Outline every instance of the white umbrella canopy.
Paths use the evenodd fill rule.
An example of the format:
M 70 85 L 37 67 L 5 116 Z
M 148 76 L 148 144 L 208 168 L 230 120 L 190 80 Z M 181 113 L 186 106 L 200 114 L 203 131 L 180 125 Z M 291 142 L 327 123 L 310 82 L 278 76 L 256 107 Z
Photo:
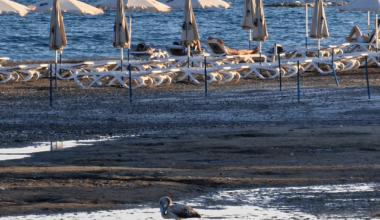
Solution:
M 25 16 L 31 9 L 25 6 L 15 2 L 7 0 L 0 0 L 0 15 L 3 14 L 18 14 L 21 16 Z
M 168 6 L 160 2 L 153 0 L 124 0 L 123 3 L 126 9 L 131 10 L 137 10 L 142 11 L 140 10 L 150 11 L 169 12 L 171 8 Z M 93 3 L 92 5 L 102 8 L 110 8 L 115 9 L 117 4 L 118 0 L 104 0 L 102 1 Z
M 62 11 L 62 12 L 66 13 L 81 14 L 86 14 L 95 15 L 104 14 L 104 12 L 100 9 L 94 7 L 90 5 L 80 1 L 74 0 L 60 0 L 60 7 Z M 53 0 L 44 0 L 27 7 L 33 7 L 36 9 L 33 11 L 37 12 L 48 13 L 52 11 L 53 5 Z
M 202 8 L 221 7 L 227 8 L 230 7 L 230 4 L 221 0 L 191 0 L 192 7 L 195 8 Z M 184 0 L 169 0 L 165 3 L 169 6 L 173 8 L 183 8 L 185 7 L 184 2 Z
M 324 39 L 329 37 L 329 33 L 323 5 L 323 1 L 321 0 L 316 0 L 314 8 L 312 21 L 310 31 L 310 37 L 318 39 L 318 51 L 320 48 L 320 39 Z

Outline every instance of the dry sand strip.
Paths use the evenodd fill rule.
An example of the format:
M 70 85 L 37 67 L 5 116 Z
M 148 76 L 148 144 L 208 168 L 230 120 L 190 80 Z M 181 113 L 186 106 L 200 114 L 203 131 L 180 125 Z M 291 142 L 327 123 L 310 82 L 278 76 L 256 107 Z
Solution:
M 0 186 L 6 189 L 0 192 L 0 214 L 4 216 L 31 213 L 48 213 L 115 208 L 127 208 L 119 204 L 139 204 L 157 201 L 160 196 L 167 195 L 176 200 L 193 197 L 222 188 L 252 188 L 262 186 L 283 186 L 355 182 L 379 181 L 378 166 L 380 143 L 380 74 L 373 68 L 370 77 L 372 100 L 367 99 L 363 70 L 353 73 L 339 74 L 340 87 L 335 86 L 333 76 L 310 73 L 301 76 L 302 102 L 298 103 L 296 99 L 295 78 L 283 80 L 284 91 L 279 92 L 277 80 L 259 80 L 253 79 L 241 80 L 238 84 L 210 85 L 208 99 L 204 98 L 203 88 L 189 83 L 177 83 L 167 88 L 137 89 L 131 105 L 128 101 L 128 92 L 120 87 L 80 89 L 71 81 L 59 81 L 60 89 L 55 93 L 53 108 L 48 107 L 48 79 L 28 83 L 16 83 L 0 85 L 0 148 L 26 145 L 34 141 L 50 141 L 80 139 L 91 139 L 106 135 L 110 136 L 139 135 L 134 137 L 125 137 L 112 141 L 96 142 L 92 145 L 74 148 L 69 150 L 40 153 L 26 159 L 0 162 Z

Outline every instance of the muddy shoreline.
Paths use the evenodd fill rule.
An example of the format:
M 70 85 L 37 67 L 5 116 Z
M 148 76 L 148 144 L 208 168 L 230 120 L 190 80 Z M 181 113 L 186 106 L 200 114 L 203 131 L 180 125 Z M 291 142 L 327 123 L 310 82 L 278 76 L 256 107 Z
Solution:
M 53 109 L 49 107 L 48 90 L 48 79 L 43 79 L 36 82 L 3 84 L 0 88 L 0 148 L 7 148 L 27 145 L 34 142 L 92 139 L 118 136 L 122 137 L 113 141 L 95 141 L 93 145 L 74 148 L 68 150 L 39 153 L 30 158 L 10 161 L 0 161 L 0 186 L 6 189 L 0 192 L 0 216 L 112 209 L 124 209 L 137 204 L 155 204 L 161 196 L 167 195 L 176 200 L 196 197 L 223 188 L 252 188 L 264 186 L 290 186 L 334 183 L 379 182 L 380 120 L 380 74 L 376 67 L 370 70 L 371 100 L 367 97 L 364 69 L 337 74 L 341 86 L 336 86 L 332 75 L 322 75 L 308 72 L 301 77 L 301 102 L 297 102 L 295 78 L 283 79 L 283 91 L 278 90 L 279 80 L 242 79 L 238 84 L 209 85 L 209 97 L 204 98 L 204 88 L 190 83 L 178 83 L 166 88 L 142 89 L 135 90 L 132 105 L 128 99 L 128 91 L 119 87 L 80 89 L 71 81 L 59 81 L 59 90 L 54 93 Z

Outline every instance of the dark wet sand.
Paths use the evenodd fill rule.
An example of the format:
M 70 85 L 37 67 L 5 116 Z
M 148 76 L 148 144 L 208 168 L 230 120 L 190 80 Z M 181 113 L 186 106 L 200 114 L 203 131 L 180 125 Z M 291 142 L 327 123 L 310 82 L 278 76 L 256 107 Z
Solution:
M 122 208 L 130 207 L 121 204 L 141 204 L 149 202 L 157 202 L 160 197 L 166 195 L 176 200 L 194 197 L 222 188 L 253 188 L 263 186 L 284 186 L 356 182 L 379 181 L 380 119 L 380 76 L 377 69 L 371 69 L 371 88 L 372 100 L 368 100 L 365 85 L 365 77 L 362 69 L 353 73 L 338 74 L 340 87 L 335 86 L 332 75 L 306 74 L 301 77 L 301 103 L 297 103 L 294 77 L 283 81 L 284 91 L 278 91 L 279 80 L 242 79 L 238 84 L 210 85 L 208 98 L 204 100 L 203 87 L 187 83 L 178 83 L 166 88 L 142 89 L 135 90 L 133 104 L 129 104 L 127 90 L 118 87 L 86 89 L 80 89 L 71 81 L 60 81 L 53 108 L 48 107 L 48 79 L 30 83 L 15 83 L 0 85 L 0 146 L 4 148 L 26 144 L 30 142 L 97 138 L 101 136 L 130 135 L 139 135 L 138 137 L 122 138 L 113 141 L 97 142 L 91 146 L 85 146 L 63 151 L 40 153 L 28 159 L 0 162 L 0 186 L 6 189 L 0 192 L 0 212 L 1 216 L 35 213 L 49 213 Z

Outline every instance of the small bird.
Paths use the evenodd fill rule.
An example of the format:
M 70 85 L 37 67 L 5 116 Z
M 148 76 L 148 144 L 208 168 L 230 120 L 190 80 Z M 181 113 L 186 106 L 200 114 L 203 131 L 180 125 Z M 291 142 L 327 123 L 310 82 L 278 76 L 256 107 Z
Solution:
M 180 220 L 188 218 L 202 218 L 200 214 L 194 210 L 190 206 L 177 204 L 172 205 L 172 200 L 168 197 L 161 197 L 159 201 L 161 216 L 165 219 L 173 219 Z

